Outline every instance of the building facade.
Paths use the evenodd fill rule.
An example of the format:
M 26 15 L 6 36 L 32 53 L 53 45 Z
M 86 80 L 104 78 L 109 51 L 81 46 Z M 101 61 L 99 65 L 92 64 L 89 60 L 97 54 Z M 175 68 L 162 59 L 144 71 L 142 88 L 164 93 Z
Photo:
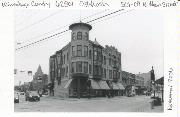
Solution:
M 92 26 L 88 24 L 80 22 L 81 23 L 75 23 L 69 26 L 69 28 L 71 31 L 71 42 L 69 43 L 60 50 L 55 53 L 54 55 L 50 56 L 49 63 L 49 69 L 50 81 L 53 87 L 50 89 L 51 95 L 63 97 L 77 97 L 79 98 L 87 95 L 94 96 L 105 96 L 109 91 L 115 95 L 119 95 L 124 88 L 121 83 L 122 79 L 121 60 L 121 54 L 115 47 L 109 46 L 102 47 L 96 40 L 94 41 L 89 40 L 89 32 L 92 28 Z
M 39 92 L 42 91 L 40 92 L 45 92 L 46 88 L 47 90 L 48 80 L 48 75 L 43 73 L 40 65 L 39 65 L 37 70 L 33 77 L 33 79 L 31 83 L 32 83 L 31 90 L 35 90 Z

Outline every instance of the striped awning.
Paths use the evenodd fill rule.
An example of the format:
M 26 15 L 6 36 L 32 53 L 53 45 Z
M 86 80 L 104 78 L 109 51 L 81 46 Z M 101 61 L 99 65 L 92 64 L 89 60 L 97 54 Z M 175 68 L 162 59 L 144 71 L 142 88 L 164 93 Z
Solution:
M 110 89 L 107 83 L 105 82 L 107 81 L 102 81 L 102 80 L 98 82 L 102 90 L 103 89 Z
M 64 88 L 68 88 L 70 85 L 72 81 L 72 79 L 68 80 L 68 81 L 64 87 Z
M 112 85 L 113 85 L 113 89 L 118 90 L 119 90 L 119 86 L 117 85 L 118 84 L 113 82 Z
M 92 89 L 101 89 L 97 81 L 91 79 L 91 85 Z
M 125 90 L 124 86 L 120 83 L 117 83 L 117 85 L 118 85 L 120 90 Z

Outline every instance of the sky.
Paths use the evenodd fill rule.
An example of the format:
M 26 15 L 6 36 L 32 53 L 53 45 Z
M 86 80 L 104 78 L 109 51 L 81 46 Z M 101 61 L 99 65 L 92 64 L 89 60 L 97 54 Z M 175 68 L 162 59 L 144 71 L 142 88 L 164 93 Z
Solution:
M 164 38 L 163 23 L 163 13 L 161 10 L 143 9 L 132 10 L 128 9 L 118 13 L 94 22 L 90 23 L 92 25 L 92 29 L 90 32 L 90 41 L 95 39 L 103 46 L 107 45 L 111 45 L 116 47 L 120 51 L 122 55 L 122 70 L 125 71 L 136 74 L 141 73 L 146 73 L 150 71 L 152 66 L 154 67 L 156 79 L 158 79 L 163 76 L 163 42 Z M 73 10 L 58 10 L 49 9 L 45 10 L 35 9 L 27 9 L 25 10 L 17 9 L 14 14 L 15 20 L 15 48 L 17 48 L 27 44 L 57 33 L 66 30 L 70 24 L 81 21 L 86 22 L 104 15 L 113 12 L 119 9 L 112 9 L 110 10 L 106 9 L 92 10 L 94 9 L 84 10 L 77 9 Z M 21 49 L 15 52 L 15 69 L 18 69 L 18 71 L 32 71 L 33 75 L 37 70 L 38 66 L 41 65 L 42 71 L 47 74 L 49 74 L 49 57 L 66 45 L 71 40 L 70 35 L 70 31 L 63 34 L 27 48 Z M 18 72 L 15 76 L 15 85 L 21 80 L 23 82 L 32 80 L 32 78 L 26 74 Z

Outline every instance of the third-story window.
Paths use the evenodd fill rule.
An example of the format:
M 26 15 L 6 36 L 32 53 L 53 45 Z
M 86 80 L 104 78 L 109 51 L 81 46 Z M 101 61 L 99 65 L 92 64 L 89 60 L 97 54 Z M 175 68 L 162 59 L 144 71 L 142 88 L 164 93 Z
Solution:
M 78 32 L 77 35 L 77 40 L 82 40 L 82 32 Z
M 94 60 L 97 61 L 98 60 L 97 56 L 98 58 L 97 54 L 97 51 L 94 51 Z
M 67 62 L 69 58 L 69 54 L 67 52 Z
M 75 33 L 72 33 L 72 40 L 75 40 Z
M 84 56 L 87 57 L 88 55 L 88 46 L 84 46 Z
M 82 72 L 82 63 L 83 62 L 80 61 L 76 62 L 76 72 Z
M 106 56 L 104 56 L 104 65 L 106 65 Z
M 84 62 L 84 73 L 88 73 L 88 62 Z
M 64 56 L 64 65 L 65 63 L 65 54 Z
M 89 36 L 87 32 L 85 32 L 85 37 L 84 35 L 85 39 L 85 40 L 89 40 L 88 39 Z
M 89 59 L 93 58 L 92 57 L 92 54 L 90 49 L 89 51 Z
M 72 46 L 72 57 L 76 56 L 75 55 L 75 48 L 76 47 Z
M 82 56 L 82 46 L 81 45 L 77 45 L 77 56 Z

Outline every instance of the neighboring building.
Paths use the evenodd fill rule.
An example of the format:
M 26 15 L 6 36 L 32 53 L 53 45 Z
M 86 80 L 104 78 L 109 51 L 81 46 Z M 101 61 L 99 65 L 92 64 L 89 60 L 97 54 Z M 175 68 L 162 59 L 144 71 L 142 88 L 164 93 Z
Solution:
M 145 91 L 144 82 L 144 78 L 139 76 L 135 75 L 135 86 L 137 87 L 136 90 L 136 94 L 138 95 L 143 94 L 144 89 Z
M 113 90 L 114 94 L 119 95 L 121 90 L 125 90 L 123 86 L 120 82 L 122 81 L 121 58 L 121 54 L 115 47 L 109 46 L 104 47 L 100 45 L 97 41 L 89 41 L 89 32 L 92 28 L 92 26 L 88 24 L 80 22 L 81 23 L 75 23 L 69 26 L 69 29 L 72 30 L 71 35 L 71 42 L 69 43 L 60 50 L 55 53 L 54 55 L 50 56 L 49 63 L 49 72 L 51 85 L 50 92 L 51 95 L 63 97 L 77 97 L 79 98 L 88 94 L 95 96 L 105 96 L 109 90 Z
M 32 90 L 42 91 L 47 89 L 48 81 L 48 75 L 43 73 L 40 64 L 37 70 L 37 71 L 33 77 L 32 84 Z
M 136 74 L 136 76 L 143 77 L 144 79 L 144 85 L 147 91 L 151 91 L 151 72 L 146 73 Z
M 135 85 L 136 81 L 135 80 L 136 77 L 135 74 L 124 71 L 122 71 L 122 83 L 125 88 L 125 92 L 127 96 L 130 91 L 131 93 L 131 91 Z M 136 88 L 135 87 L 135 89 L 136 89 Z

